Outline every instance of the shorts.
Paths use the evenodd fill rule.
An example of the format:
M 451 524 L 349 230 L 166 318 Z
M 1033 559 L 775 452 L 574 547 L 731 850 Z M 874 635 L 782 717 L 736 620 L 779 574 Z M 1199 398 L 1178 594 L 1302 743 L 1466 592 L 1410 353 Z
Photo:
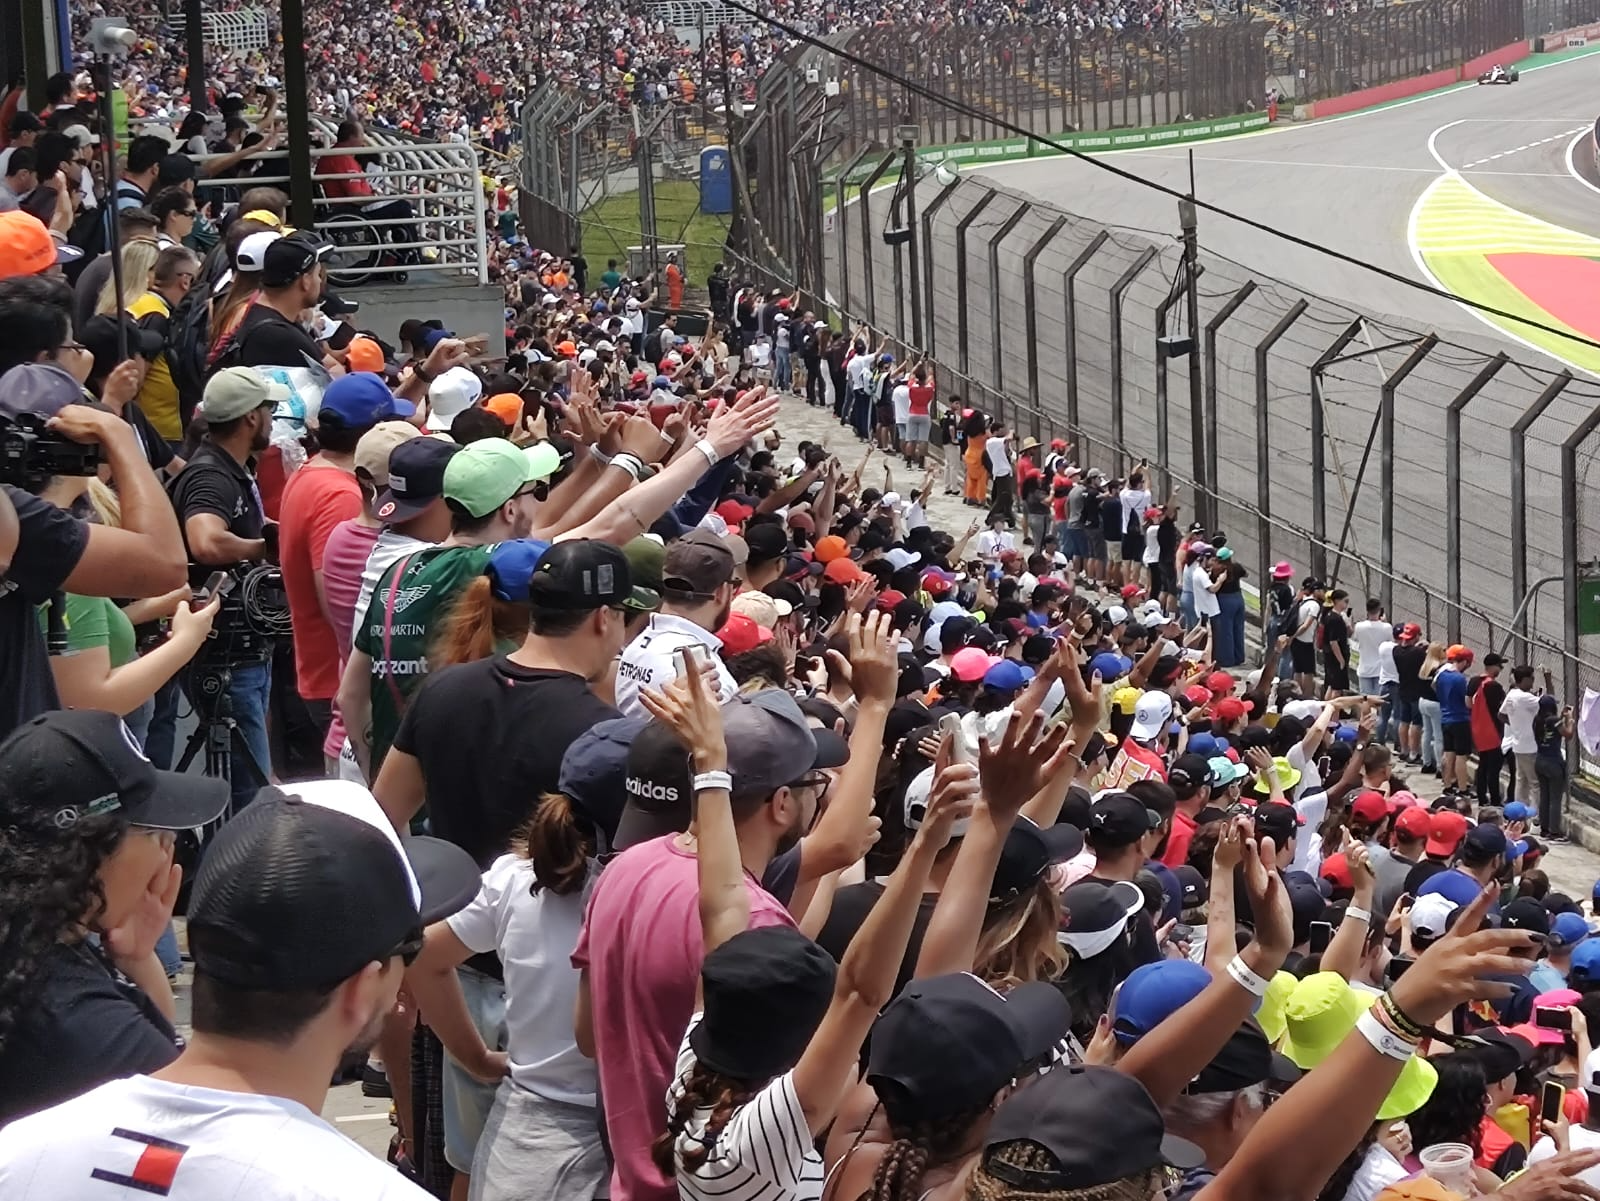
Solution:
M 1061 548 L 1062 553 L 1074 558 L 1087 558 L 1089 553 L 1089 546 L 1085 531 L 1080 527 L 1065 525 L 1061 527 L 1064 533 L 1063 544 Z
M 895 425 L 894 418 L 894 412 L 892 403 L 879 401 L 874 406 L 874 419 L 877 426 L 891 428 Z
M 1408 698 L 1401 694 L 1395 697 L 1392 716 L 1395 721 L 1402 725 L 1416 725 L 1421 723 L 1420 701 L 1416 698 Z
M 905 426 L 905 440 L 919 443 L 928 441 L 931 433 L 931 417 L 927 415 L 918 416 L 913 415 L 908 417 Z
M 1173 565 L 1161 562 L 1150 565 L 1152 580 L 1150 592 L 1154 596 L 1175 592 L 1175 569 Z
M 1107 542 L 1102 532 L 1097 529 L 1085 529 L 1088 549 L 1087 557 L 1094 560 L 1103 562 L 1107 560 Z
M 508 1078 L 500 1083 L 471 1167 L 470 1201 L 520 1201 L 524 1198 L 567 1198 L 584 1201 L 595 1196 L 609 1176 L 609 1165 L 599 1130 L 595 1108 L 573 1105 L 547 1099 L 518 1086 Z
M 1145 538 L 1142 532 L 1135 534 L 1125 534 L 1121 541 L 1121 561 L 1130 562 L 1142 564 L 1145 548 Z
M 497 1085 L 483 1083 L 469 1074 L 446 1052 L 444 1056 L 442 1089 L 443 1101 L 444 1155 L 451 1168 L 465 1174 L 471 1172 L 475 1153 L 496 1096 Z M 469 1014 L 488 1048 L 503 1051 L 507 1045 L 505 984 L 471 968 L 461 967 L 457 973 Z
M 1314 674 L 1316 667 L 1316 649 L 1314 641 L 1297 639 L 1292 640 L 1290 646 L 1292 667 L 1295 673 L 1303 675 Z
M 1442 724 L 1442 742 L 1444 752 L 1464 756 L 1474 754 L 1474 748 L 1470 721 Z
M 1326 687 L 1332 691 L 1341 693 L 1350 692 L 1350 671 L 1347 663 L 1340 663 L 1329 654 L 1324 655 L 1324 676 Z

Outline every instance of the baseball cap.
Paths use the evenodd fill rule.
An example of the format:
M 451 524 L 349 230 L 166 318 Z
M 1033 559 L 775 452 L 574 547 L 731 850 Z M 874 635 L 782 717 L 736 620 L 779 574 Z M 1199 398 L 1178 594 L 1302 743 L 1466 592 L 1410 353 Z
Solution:
M 351 372 L 369 372 L 381 375 L 387 370 L 387 359 L 378 342 L 366 336 L 358 336 L 353 338 L 346 349 L 346 364 Z
M 463 448 L 441 439 L 423 436 L 419 435 L 401 441 L 391 447 L 386 464 L 386 486 L 375 499 L 374 515 L 385 524 L 401 523 L 419 515 L 444 494 L 445 480 L 449 463 Z M 405 424 L 407 429 L 415 429 L 407 423 L 384 423 L 379 429 L 395 424 Z M 371 432 L 360 440 L 364 445 Z
M 623 552 L 629 563 L 634 585 L 659 593 L 665 553 L 665 547 L 659 539 L 652 535 L 641 534 L 624 545 Z
M 618 850 L 688 829 L 691 815 L 692 769 L 688 750 L 669 727 L 655 720 L 622 719 L 634 722 L 630 738 L 619 738 L 622 771 L 621 790 L 625 798 L 613 843 Z M 563 762 L 563 776 L 567 771 L 567 759 L 573 758 L 570 752 Z
M 1173 707 L 1172 698 L 1166 692 L 1150 690 L 1143 693 L 1134 707 L 1134 720 L 1128 736 L 1140 742 L 1153 739 L 1163 730 L 1171 719 Z
M 1388 798 L 1382 793 L 1375 790 L 1367 790 L 1360 793 L 1352 804 L 1352 815 L 1371 826 L 1384 820 L 1389 812 Z
M 1486 859 L 1505 854 L 1507 850 L 1508 841 L 1504 832 L 1499 826 L 1483 823 L 1475 826 L 1468 831 L 1462 844 L 1462 853 Z
M 13 789 L 39 797 L 41 806 L 53 807 L 52 823 L 64 830 L 87 818 L 116 813 L 133 826 L 164 830 L 180 830 L 203 826 L 222 814 L 230 799 L 227 782 L 200 775 L 157 770 L 144 755 L 136 739 L 117 715 L 95 710 L 53 710 L 20 725 L 0 744 L 0 774 Z
M 753 516 L 754 510 L 749 506 L 742 504 L 736 500 L 730 499 L 718 504 L 714 511 L 725 523 L 731 526 L 739 525 Z
M 850 558 L 836 558 L 826 563 L 823 573 L 823 578 L 830 582 L 841 584 L 851 584 L 862 578 L 866 573 Z
M 1468 648 L 1461 644 L 1451 644 L 1446 651 L 1446 657 L 1447 661 L 1464 659 L 1469 661 L 1474 657 L 1472 651 Z
M 1441 857 L 1453 855 L 1470 827 L 1468 820 L 1461 814 L 1451 810 L 1441 810 L 1429 814 L 1429 824 L 1425 854 Z
M 906 788 L 903 803 L 905 828 L 910 832 L 920 828 L 926 817 L 935 775 L 934 770 L 931 766 L 924 769 L 911 779 Z M 951 839 L 964 837 L 970 824 L 970 817 L 957 819 L 952 825 Z
M 287 400 L 291 394 L 287 387 L 264 376 L 251 367 L 237 366 L 218 371 L 205 385 L 199 410 L 209 422 L 221 422 L 241 418 L 260 408 Z
M 1285 1056 L 1275 1051 L 1259 1023 L 1254 1019 L 1246 1019 L 1184 1091 L 1191 1095 L 1200 1095 L 1235 1092 L 1268 1081 L 1285 1084 L 1292 1083 L 1300 1077 L 1300 1070 Z
M 395 397 L 381 376 L 372 372 L 354 371 L 332 381 L 324 391 L 318 414 L 319 425 L 332 417 L 335 423 L 351 429 L 370 426 L 391 418 L 406 418 L 414 415 L 415 407 L 411 402 Z
M 1550 920 L 1550 926 L 1545 944 L 1553 949 L 1559 950 L 1574 946 L 1587 938 L 1590 931 L 1587 923 L 1580 913 L 1567 912 L 1554 915 Z
M 0 416 L 12 418 L 27 414 L 53 418 L 64 408 L 72 404 L 85 403 L 90 399 L 76 379 L 57 363 L 22 363 L 0 375 Z
M 1211 774 L 1211 782 L 1213 790 L 1219 790 L 1250 776 L 1250 770 L 1247 765 L 1229 758 L 1223 753 L 1209 759 L 1208 763 Z
M 1190 751 L 1178 757 L 1173 763 L 1168 775 L 1168 783 L 1175 788 L 1195 788 L 1214 783 L 1210 757 Z
M 982 648 L 968 646 L 958 651 L 951 658 L 951 674 L 958 682 L 974 682 L 983 679 L 994 661 Z
M 1137 886 L 1127 881 L 1104 882 L 1087 880 L 1070 886 L 1062 895 L 1063 920 L 1057 940 L 1081 958 L 1093 958 L 1108 949 L 1123 932 L 1129 919 L 1144 909 L 1144 895 Z
M 523 406 L 521 397 L 514 393 L 499 393 L 485 400 L 482 407 L 491 412 L 509 427 L 516 427 L 522 418 Z
M 1204 966 L 1184 960 L 1164 960 L 1141 965 L 1129 974 L 1116 992 L 1112 1008 L 1114 1038 L 1123 1045 L 1131 1045 L 1199 995 L 1212 981 L 1211 973 Z
M 1503 908 L 1500 918 L 1500 928 L 1522 930 L 1544 936 L 1550 933 L 1550 916 L 1539 901 L 1526 897 L 1518 897 Z
M 591 539 L 572 539 L 554 544 L 540 559 L 528 586 L 529 601 L 544 610 L 579 612 L 611 607 L 637 612 L 651 612 L 660 605 L 659 594 L 632 585 L 630 564 L 621 549 L 609 543 Z M 450 462 L 452 467 L 473 448 L 468 446 Z M 446 470 L 447 488 L 450 473 Z
M 1503 816 L 1506 821 L 1525 821 L 1533 818 L 1533 810 L 1523 802 L 1514 801 L 1509 803 L 1504 807 Z
M 1420 807 L 1405 807 L 1396 816 L 1394 828 L 1396 833 L 1410 840 L 1425 839 L 1429 836 L 1432 824 L 1432 815 Z
M 444 472 L 443 495 L 472 518 L 483 518 L 509 501 L 528 485 L 547 479 L 560 468 L 560 455 L 551 444 L 542 442 L 522 449 L 504 438 L 488 438 L 472 442 L 451 458 Z
M 1413 642 L 1422 635 L 1421 627 L 1415 623 L 1403 623 L 1396 632 L 1396 640 L 1402 642 Z
M 1092 672 L 1098 672 L 1104 682 L 1109 683 L 1118 679 L 1131 670 L 1132 662 L 1114 652 L 1105 651 L 1093 656 L 1089 665 Z
M 529 538 L 508 540 L 493 546 L 485 572 L 491 582 L 491 593 L 497 600 L 527 603 L 529 582 L 540 560 L 551 544 L 545 541 Z
M 481 882 L 476 864 L 463 849 L 437 838 L 399 835 L 368 789 L 348 780 L 315 780 L 262 789 L 248 806 L 226 823 L 207 847 L 188 905 L 188 934 L 197 972 L 241 989 L 276 991 L 327 988 L 356 974 L 371 962 L 386 962 L 408 944 L 417 947 L 423 928 L 462 909 L 477 895 Z
M 261 273 L 264 269 L 266 252 L 272 244 L 282 239 L 283 234 L 273 231 L 260 231 L 246 236 L 240 243 L 234 254 L 234 267 L 241 272 Z
M 1586 939 L 1574 949 L 1568 974 L 1569 983 L 1575 984 L 1600 982 L 1600 939 Z
M 1205 1155 L 1195 1144 L 1167 1133 L 1162 1114 L 1143 1085 L 1136 1078 L 1108 1067 L 1074 1064 L 1057 1067 L 1010 1096 L 1000 1105 L 990 1124 L 978 1170 L 1028 1194 L 1088 1190 L 1146 1174 L 1163 1163 L 1183 1172 L 1202 1165 Z M 1045 1150 L 1054 1169 L 1018 1167 L 996 1152 L 1010 1143 L 1027 1142 Z
M 1413 904 L 1408 915 L 1413 935 L 1427 939 L 1436 939 L 1447 931 L 1451 916 L 1461 906 L 1445 895 L 1436 893 L 1418 897 Z
M 662 571 L 662 594 L 676 600 L 703 601 L 710 600 L 717 590 L 735 577 L 737 565 L 733 554 L 720 538 L 706 532 L 704 537 L 686 536 L 667 545 Z
M 738 655 L 748 652 L 773 639 L 773 632 L 750 617 L 739 613 L 730 613 L 728 620 L 714 633 L 722 644 L 722 651 L 728 655 Z
M 1185 909 L 1196 908 L 1206 903 L 1209 897 L 1209 883 L 1205 876 L 1196 868 L 1188 864 L 1182 864 L 1172 870 L 1180 890 L 1179 896 L 1181 907 Z
M 911 981 L 880 1015 L 871 1029 L 866 1077 L 884 1105 L 891 1122 L 897 1126 L 942 1119 L 983 1107 L 1011 1082 L 1047 1059 L 1067 1032 L 1071 1019 L 1070 1005 L 1055 985 L 1040 981 L 1022 984 L 1003 995 L 972 973 L 956 973 Z
M 815 543 L 814 556 L 817 561 L 825 564 L 837 559 L 849 557 L 849 546 L 841 536 L 829 534 L 821 538 Z
M 1450 869 L 1433 874 L 1417 888 L 1418 897 L 1433 895 L 1443 895 L 1454 904 L 1460 906 L 1472 903 L 1483 890 L 1474 878 L 1457 869 Z
M 455 416 L 477 404 L 482 396 L 482 382 L 477 375 L 465 367 L 457 366 L 444 371 L 429 384 L 426 428 L 439 432 L 447 432 Z
M 1458 1044 L 1459 1049 L 1470 1054 L 1479 1061 L 1489 1082 L 1494 1083 L 1513 1075 L 1532 1060 L 1535 1049 L 1532 1043 L 1519 1035 L 1497 1028 L 1488 1028 L 1475 1033 Z
M 125 334 L 127 357 L 153 360 L 162 350 L 165 344 L 163 336 L 155 330 L 139 326 L 132 317 L 125 314 L 119 319 L 107 314 L 97 314 L 83 324 L 80 333 L 80 340 L 94 357 L 94 376 L 106 374 L 123 360 L 119 345 L 119 334 Z
M 379 423 L 364 433 L 358 441 L 353 456 L 353 466 L 371 478 L 379 494 L 380 507 L 383 492 L 389 485 L 389 469 L 393 452 L 401 443 L 422 437 L 421 431 L 407 421 L 385 421 Z
M 782 526 L 769 522 L 762 522 L 748 527 L 744 532 L 743 537 L 749 549 L 749 561 L 756 563 L 774 562 L 784 557 L 789 544 Z
M 785 601 L 780 607 L 779 601 L 763 592 L 742 592 L 735 596 L 730 605 L 730 613 L 747 617 L 768 632 L 772 631 L 780 619 L 793 610 Z
M 1305 822 L 1292 805 L 1278 802 L 1264 802 L 1257 806 L 1254 813 L 1254 826 L 1257 835 L 1272 838 L 1275 847 L 1281 849 L 1287 840 L 1296 836 L 1299 828 Z
M 294 283 L 333 253 L 335 246 L 306 231 L 302 230 L 274 240 L 266 246 L 262 257 L 261 282 L 264 288 L 286 287 Z
M 1021 689 L 1026 683 L 1028 678 L 1023 666 L 1010 659 L 1002 659 L 988 667 L 983 676 L 983 687 L 998 692 L 1014 692 Z
M 41 274 L 54 265 L 78 261 L 82 256 L 82 251 L 65 243 L 57 243 L 43 223 L 30 213 L 20 210 L 0 212 L 0 278 Z

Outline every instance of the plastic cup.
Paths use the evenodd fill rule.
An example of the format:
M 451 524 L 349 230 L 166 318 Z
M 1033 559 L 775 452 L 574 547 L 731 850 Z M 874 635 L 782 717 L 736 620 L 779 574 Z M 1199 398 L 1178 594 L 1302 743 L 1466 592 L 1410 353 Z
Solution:
M 1417 1156 L 1425 1174 L 1463 1197 L 1470 1197 L 1476 1193 L 1473 1166 L 1473 1151 L 1469 1145 L 1458 1143 L 1440 1143 L 1424 1148 Z

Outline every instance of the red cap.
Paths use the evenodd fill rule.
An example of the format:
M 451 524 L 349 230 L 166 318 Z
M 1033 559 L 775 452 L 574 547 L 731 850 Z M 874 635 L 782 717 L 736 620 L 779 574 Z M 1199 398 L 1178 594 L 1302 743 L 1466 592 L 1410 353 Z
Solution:
M 933 595 L 942 595 L 952 589 L 952 583 L 936 572 L 929 571 L 921 577 L 921 585 L 924 590 Z
M 1389 803 L 1386 795 L 1374 790 L 1367 790 L 1358 795 L 1352 805 L 1352 815 L 1369 825 L 1376 825 L 1385 819 L 1389 812 Z
M 1422 807 L 1408 807 L 1401 810 L 1395 820 L 1395 831 L 1410 840 L 1429 837 L 1431 825 L 1431 815 Z
M 1190 703 L 1196 706 L 1204 706 L 1209 704 L 1212 698 L 1210 691 L 1202 685 L 1193 685 L 1185 691 L 1184 696 Z
M 1430 815 L 1427 843 L 1425 849 L 1426 855 L 1447 856 L 1454 853 L 1470 827 L 1468 819 L 1459 813 L 1451 810 L 1441 810 Z
M 815 534 L 815 521 L 808 512 L 793 512 L 788 516 L 787 523 L 791 528 L 799 529 L 809 534 Z
M 1213 707 L 1213 716 L 1217 722 L 1226 725 L 1231 725 L 1247 715 L 1248 708 L 1244 701 L 1235 697 L 1227 696 L 1216 701 Z
M 1125 600 L 1130 600 L 1142 594 L 1145 590 L 1137 584 L 1130 583 L 1123 586 L 1120 591 L 1121 597 Z
M 1420 626 L 1415 623 L 1404 623 L 1397 632 L 1397 640 L 1403 642 L 1411 642 L 1419 638 L 1422 632 Z
M 847 557 L 834 559 L 828 562 L 823 573 L 823 578 L 833 583 L 849 584 L 859 580 L 865 574 L 859 566 Z
M 716 633 L 716 637 L 722 642 L 724 652 L 731 655 L 743 654 L 774 638 L 773 632 L 763 627 L 749 616 L 736 613 L 729 616 L 728 620 Z
M 1346 856 L 1341 853 L 1330 857 L 1323 862 L 1319 873 L 1322 878 L 1331 882 L 1335 888 L 1353 889 L 1354 885 L 1350 868 Z
M 714 511 L 729 526 L 739 525 L 750 518 L 754 513 L 753 509 L 737 501 L 730 499 L 719 504 Z
M 1066 440 L 1059 438 L 1051 439 L 1050 448 L 1054 450 L 1063 451 L 1067 448 Z
M 1223 697 L 1231 695 L 1236 685 L 1234 677 L 1226 671 L 1216 671 L 1209 674 L 1204 681 L 1205 686 L 1216 696 Z
M 779 309 L 786 310 L 791 307 L 791 301 L 787 298 L 782 298 L 777 303 Z
M 905 600 L 905 594 L 896 590 L 888 589 L 879 593 L 876 603 L 879 608 L 889 612 Z

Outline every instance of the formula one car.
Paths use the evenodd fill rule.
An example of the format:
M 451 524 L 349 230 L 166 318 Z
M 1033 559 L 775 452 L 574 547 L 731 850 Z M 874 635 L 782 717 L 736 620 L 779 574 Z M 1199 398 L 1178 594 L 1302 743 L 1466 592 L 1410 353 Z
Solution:
M 1479 75 L 1476 80 L 1479 85 L 1490 84 L 1511 84 L 1518 81 L 1519 73 L 1515 66 L 1507 68 L 1497 65 L 1489 71 Z

